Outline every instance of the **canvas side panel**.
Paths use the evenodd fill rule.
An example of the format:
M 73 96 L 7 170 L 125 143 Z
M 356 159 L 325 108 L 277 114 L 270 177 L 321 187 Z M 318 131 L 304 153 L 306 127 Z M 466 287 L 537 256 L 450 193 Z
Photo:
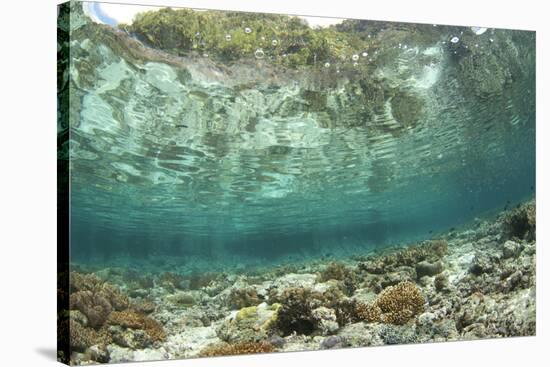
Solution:
M 69 329 L 69 223 L 69 106 L 70 102 L 69 95 L 69 87 L 70 39 L 70 3 L 58 4 L 57 33 L 57 324 L 57 360 L 68 365 L 70 357 Z

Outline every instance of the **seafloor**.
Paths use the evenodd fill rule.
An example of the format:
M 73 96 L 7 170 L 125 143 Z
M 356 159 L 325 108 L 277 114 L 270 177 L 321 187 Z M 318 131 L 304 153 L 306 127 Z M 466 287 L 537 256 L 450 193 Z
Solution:
M 339 261 L 317 260 L 298 265 L 276 266 L 264 271 L 229 273 L 178 274 L 169 272 L 150 274 L 134 269 L 109 267 L 91 272 L 86 267 L 73 264 L 70 276 L 71 281 L 69 330 L 71 350 L 71 363 L 81 365 L 98 363 L 151 360 L 268 352 L 280 352 L 411 343 L 434 342 L 535 335 L 536 325 L 535 292 L 535 201 L 531 200 L 515 208 L 507 210 L 488 220 L 479 220 L 469 227 L 424 242 L 386 249 Z

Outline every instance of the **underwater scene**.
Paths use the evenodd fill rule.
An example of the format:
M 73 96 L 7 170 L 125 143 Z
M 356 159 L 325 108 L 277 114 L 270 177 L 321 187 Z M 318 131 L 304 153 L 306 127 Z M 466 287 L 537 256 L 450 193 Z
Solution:
M 407 23 L 71 1 L 58 7 L 58 209 L 68 217 L 59 239 L 68 241 L 58 249 L 58 360 L 74 365 L 375 346 L 536 335 L 535 284 L 536 229 L 535 182 L 535 32 L 481 27 Z

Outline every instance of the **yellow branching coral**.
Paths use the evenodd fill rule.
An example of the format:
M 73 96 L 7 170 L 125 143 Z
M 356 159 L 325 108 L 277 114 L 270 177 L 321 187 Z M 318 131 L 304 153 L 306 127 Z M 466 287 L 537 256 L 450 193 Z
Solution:
M 270 344 L 263 342 L 243 342 L 241 343 L 227 344 L 223 344 L 211 345 L 207 347 L 200 352 L 200 356 L 205 357 L 225 356 L 232 355 L 252 354 L 263 353 L 269 353 L 274 351 L 274 347 Z
M 405 281 L 393 286 L 388 287 L 381 292 L 375 302 L 375 306 L 379 307 L 381 311 L 381 320 L 384 322 L 399 325 L 405 324 L 409 320 L 422 312 L 424 308 L 425 299 L 420 290 L 413 282 Z

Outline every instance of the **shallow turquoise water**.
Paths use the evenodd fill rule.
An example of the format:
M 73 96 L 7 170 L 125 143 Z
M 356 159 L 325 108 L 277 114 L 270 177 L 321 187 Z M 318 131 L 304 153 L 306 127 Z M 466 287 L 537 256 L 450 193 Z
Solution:
M 110 43 L 76 39 L 71 76 L 77 96 L 71 103 L 78 116 L 71 128 L 71 260 L 81 263 L 135 263 L 166 257 L 190 262 L 190 267 L 235 266 L 248 263 L 273 263 L 326 255 L 343 256 L 387 245 L 431 238 L 482 216 L 532 197 L 535 192 L 535 89 L 534 38 L 530 32 L 490 30 L 476 38 L 470 34 L 457 46 L 450 45 L 452 35 L 469 32 L 469 27 L 457 27 L 453 32 L 444 27 L 434 45 L 382 46 L 379 53 L 388 57 L 377 64 L 377 77 L 400 92 L 413 94 L 424 102 L 420 119 L 410 124 L 399 121 L 397 109 L 389 98 L 384 108 L 368 114 L 356 105 L 353 73 L 338 77 L 333 65 L 329 71 L 317 66 L 293 76 L 263 60 L 244 60 L 231 66 L 229 72 L 207 58 L 181 58 L 176 65 L 154 59 L 131 60 Z M 485 48 L 473 56 L 460 55 L 468 46 Z M 475 74 L 465 68 L 464 57 L 473 57 Z M 324 105 L 318 108 L 308 97 L 312 94 Z M 329 86 L 324 81 L 329 76 L 337 80 Z

